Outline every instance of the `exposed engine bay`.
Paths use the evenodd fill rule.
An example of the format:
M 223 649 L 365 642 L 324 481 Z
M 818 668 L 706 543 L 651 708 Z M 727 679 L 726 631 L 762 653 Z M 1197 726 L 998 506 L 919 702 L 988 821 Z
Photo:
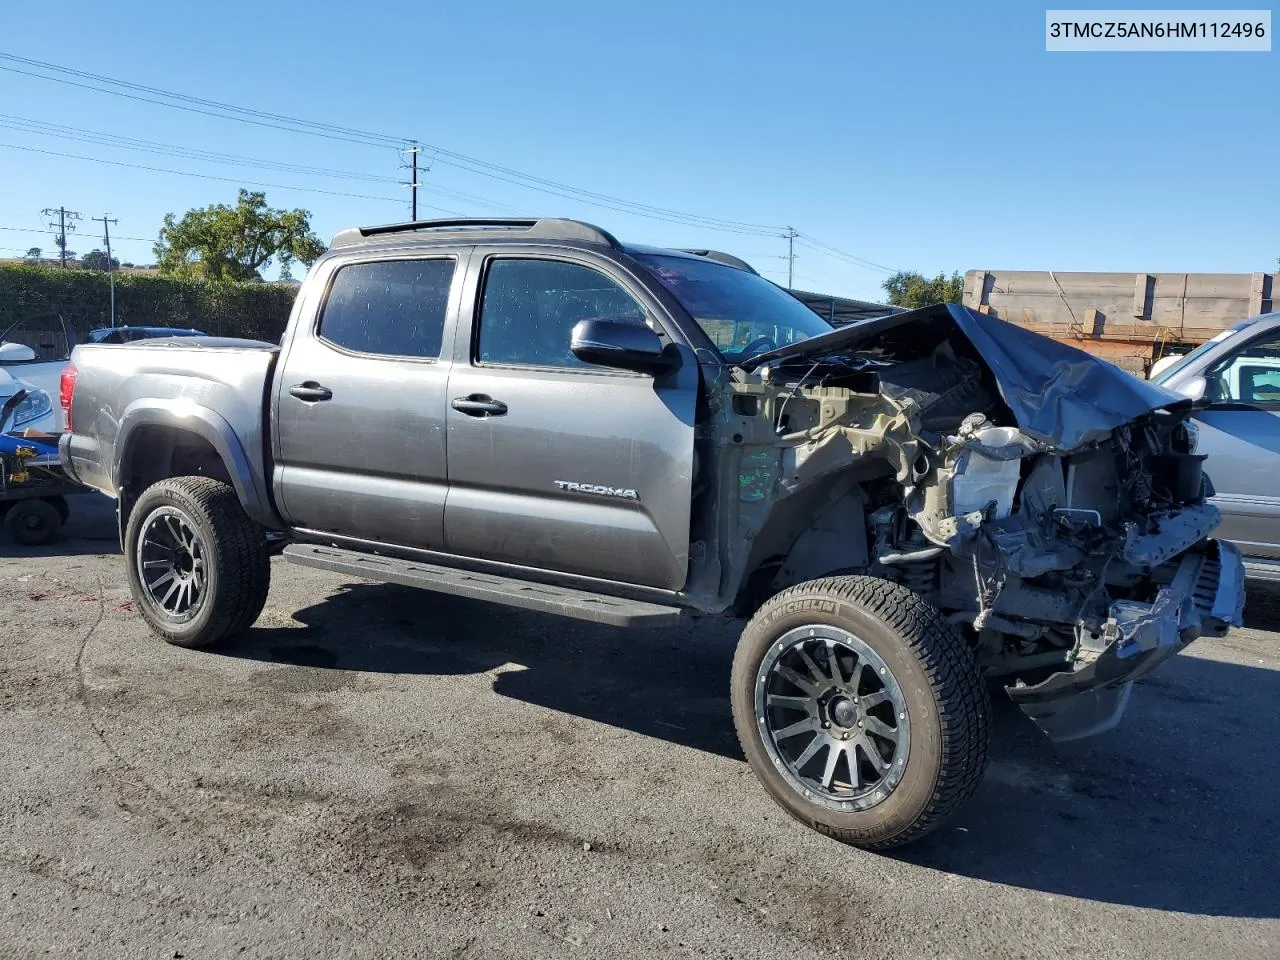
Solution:
M 1222 635 L 1242 618 L 1244 573 L 1233 546 L 1207 538 L 1219 521 L 1188 403 L 1080 352 L 962 308 L 938 307 L 874 321 L 763 355 L 728 371 L 711 392 L 712 413 L 703 428 L 707 454 L 719 458 L 719 530 L 702 534 L 721 543 L 721 584 L 743 581 L 763 596 L 810 578 L 837 572 L 866 573 L 907 584 L 967 634 L 988 673 L 1006 678 L 1008 694 L 1054 739 L 1070 739 L 1105 730 L 1120 718 L 1133 681 L 1199 635 Z

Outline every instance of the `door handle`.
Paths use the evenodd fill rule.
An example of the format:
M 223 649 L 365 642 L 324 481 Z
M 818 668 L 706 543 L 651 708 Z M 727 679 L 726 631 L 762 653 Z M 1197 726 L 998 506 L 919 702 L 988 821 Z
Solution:
M 317 402 L 330 400 L 333 395 L 332 390 L 313 381 L 309 381 L 292 386 L 289 391 L 292 396 L 306 402 Z
M 504 402 L 494 400 L 486 394 L 473 394 L 468 396 L 454 399 L 451 404 L 452 408 L 470 416 L 485 418 L 506 415 L 508 408 Z

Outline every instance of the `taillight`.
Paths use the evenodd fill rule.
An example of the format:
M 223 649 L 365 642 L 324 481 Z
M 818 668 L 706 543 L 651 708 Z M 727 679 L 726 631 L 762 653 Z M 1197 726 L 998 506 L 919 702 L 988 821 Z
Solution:
M 61 407 L 64 413 L 64 429 L 69 432 L 72 428 L 72 406 L 78 371 L 74 364 L 68 363 L 61 373 L 59 390 Z

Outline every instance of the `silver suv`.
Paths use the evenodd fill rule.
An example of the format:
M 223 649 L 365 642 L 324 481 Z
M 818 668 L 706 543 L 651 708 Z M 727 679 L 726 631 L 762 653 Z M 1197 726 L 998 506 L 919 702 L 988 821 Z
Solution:
M 1252 578 L 1280 582 L 1280 313 L 1270 313 L 1240 322 L 1156 375 L 1154 380 L 1163 387 L 1204 404 L 1195 412 L 1199 430 L 1199 450 L 1210 456 L 1207 467 L 1214 489 L 1211 501 L 1223 512 L 1218 535 L 1233 542 L 1244 555 L 1247 574 Z

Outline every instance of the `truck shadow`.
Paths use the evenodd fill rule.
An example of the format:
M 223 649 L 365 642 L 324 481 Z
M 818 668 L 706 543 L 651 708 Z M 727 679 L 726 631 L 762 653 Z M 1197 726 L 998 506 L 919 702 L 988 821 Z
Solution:
M 1280 857 L 1280 767 L 1272 753 L 1280 728 L 1280 672 L 1257 665 L 1181 656 L 1139 686 L 1120 729 L 1080 743 L 1053 746 L 1007 701 L 997 695 L 990 771 L 974 799 L 941 831 L 891 856 L 918 866 L 1020 887 L 1109 903 L 1217 916 L 1280 917 L 1274 877 Z M 494 675 L 493 689 L 501 695 L 737 760 L 742 759 L 730 719 L 727 684 L 738 625 L 710 619 L 673 630 L 623 631 L 394 587 L 356 584 L 294 615 L 306 628 L 258 628 L 226 653 L 232 656 L 329 670 L 442 675 L 473 674 L 517 664 Z
M 524 669 L 502 671 L 494 677 L 494 690 L 501 695 L 736 759 L 742 758 L 729 714 L 728 675 L 739 627 L 710 617 L 685 628 L 619 630 L 568 619 L 394 586 L 357 583 L 343 588 L 329 600 L 292 614 L 306 629 L 255 629 L 226 652 L 234 656 L 328 669 L 411 674 L 452 675 L 482 673 L 511 663 Z

